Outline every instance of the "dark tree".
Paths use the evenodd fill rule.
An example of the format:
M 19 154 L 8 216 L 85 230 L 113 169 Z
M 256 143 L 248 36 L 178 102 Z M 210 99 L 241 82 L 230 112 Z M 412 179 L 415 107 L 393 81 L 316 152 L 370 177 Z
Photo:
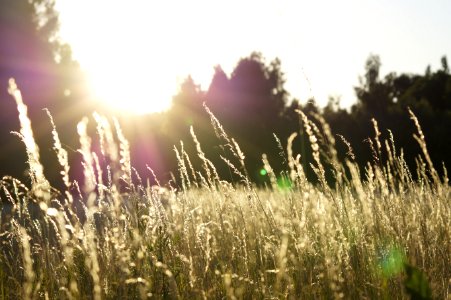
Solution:
M 261 53 L 252 53 L 251 55 L 240 60 L 228 79 L 228 76 L 218 67 L 207 94 L 206 103 L 212 106 L 212 110 L 217 116 L 224 126 L 237 140 L 246 154 L 250 174 L 257 174 L 261 164 L 261 154 L 265 152 L 271 157 L 277 154 L 277 147 L 273 133 L 280 134 L 283 129 L 283 115 L 288 97 L 288 94 L 284 88 L 284 76 L 281 69 L 281 62 L 277 59 L 267 64 Z
M 451 127 L 451 77 L 448 70 L 446 58 L 442 58 L 442 69 L 432 72 L 429 66 L 424 75 L 388 73 L 383 79 L 379 78 L 380 59 L 376 56 L 370 56 L 366 64 L 365 80 L 362 80 L 360 86 L 355 88 L 358 99 L 358 103 L 352 107 L 351 112 L 347 118 L 340 117 L 329 111 L 327 117 L 331 123 L 331 127 L 336 129 L 336 132 L 349 138 L 361 165 L 371 159 L 368 145 L 361 143 L 373 134 L 372 124 L 369 120 L 374 117 L 378 121 L 383 137 L 387 137 L 387 129 L 391 129 L 394 135 L 396 144 L 399 148 L 403 148 L 405 158 L 412 168 L 416 168 L 414 160 L 421 150 L 411 135 L 416 131 L 408 116 L 407 109 L 411 108 L 417 116 L 423 129 L 431 156 L 436 167 L 440 171 L 442 162 L 449 167 L 450 161 L 447 154 L 451 151 L 450 145 Z
M 448 57 L 444 56 L 441 58 L 441 62 L 442 68 L 445 73 L 449 73 L 449 69 L 448 65 L 447 58 Z
M 201 119 L 204 119 L 206 113 L 203 107 L 204 97 L 204 93 L 191 77 L 189 77 L 181 84 L 179 92 L 176 96 L 173 97 L 172 106 L 171 110 L 169 112 L 169 122 L 168 126 L 172 129 L 168 129 L 168 132 L 176 132 L 180 135 L 183 131 L 184 135 L 188 135 L 190 126 L 198 126 Z
M 375 55 L 370 55 L 365 64 L 365 75 L 364 80 L 361 80 L 361 86 L 355 88 L 357 97 L 362 110 L 368 113 L 372 117 L 381 117 L 385 112 L 393 101 L 391 86 L 379 78 L 381 62 L 379 56 Z M 385 81 L 389 81 L 393 80 L 393 74 L 389 74 Z
M 58 15 L 54 8 L 54 0 L 0 0 L 0 137 L 2 144 L 0 151 L 0 175 L 13 175 L 23 179 L 26 159 L 24 147 L 19 139 L 9 133 L 19 130 L 18 113 L 14 100 L 7 92 L 8 78 L 15 78 L 29 109 L 29 115 L 32 121 L 35 137 L 41 146 L 41 157 L 43 161 L 53 163 L 54 154 L 51 148 L 51 127 L 43 108 L 49 108 L 60 128 L 65 143 L 75 142 L 75 138 L 67 138 L 66 130 L 72 127 L 72 137 L 75 137 L 75 117 L 83 114 L 82 110 L 83 104 L 79 101 L 82 95 L 85 96 L 85 87 L 79 67 L 72 59 L 70 47 L 61 43 L 58 38 Z M 57 168 L 49 167 L 45 170 L 48 176 L 60 177 Z M 72 147 L 77 147 L 74 143 Z
M 214 74 L 208 90 L 206 94 L 206 99 L 208 99 L 208 107 L 219 116 L 225 116 L 231 113 L 232 107 L 233 109 L 233 104 L 228 101 L 232 101 L 230 95 L 230 81 L 227 75 L 224 71 L 219 65 L 214 68 Z

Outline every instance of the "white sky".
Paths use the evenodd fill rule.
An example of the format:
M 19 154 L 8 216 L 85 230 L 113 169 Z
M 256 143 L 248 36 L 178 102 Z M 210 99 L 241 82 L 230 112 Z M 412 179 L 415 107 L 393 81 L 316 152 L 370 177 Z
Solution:
M 429 63 L 434 70 L 440 67 L 440 58 L 446 54 L 451 61 L 451 0 L 380 0 L 376 1 L 362 0 L 297 0 L 232 0 L 224 1 L 202 0 L 172 0 L 168 1 L 136 0 L 57 0 L 56 4 L 60 14 L 62 38 L 71 44 L 75 57 L 90 77 L 95 95 L 115 107 L 141 113 L 160 110 L 168 106 L 172 95 L 176 92 L 178 83 L 190 73 L 203 89 L 208 88 L 215 65 L 221 65 L 225 71 L 230 73 L 240 58 L 248 55 L 253 51 L 261 51 L 268 61 L 280 57 L 287 81 L 286 87 L 292 96 L 304 101 L 313 95 L 321 105 L 327 103 L 328 95 L 342 95 L 342 106 L 349 106 L 355 99 L 352 87 L 358 84 L 358 76 L 364 74 L 364 63 L 370 53 L 380 54 L 382 62 L 382 74 L 392 71 L 423 73 Z

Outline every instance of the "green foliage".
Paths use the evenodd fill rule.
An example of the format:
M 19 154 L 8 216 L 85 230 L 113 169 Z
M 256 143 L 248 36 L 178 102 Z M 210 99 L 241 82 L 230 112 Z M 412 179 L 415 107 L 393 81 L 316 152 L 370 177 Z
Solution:
M 416 300 L 425 300 L 432 299 L 432 292 L 428 281 L 426 275 L 422 271 L 415 267 L 409 264 L 405 264 L 406 277 L 404 281 L 404 285 L 408 293 L 411 297 L 411 299 Z

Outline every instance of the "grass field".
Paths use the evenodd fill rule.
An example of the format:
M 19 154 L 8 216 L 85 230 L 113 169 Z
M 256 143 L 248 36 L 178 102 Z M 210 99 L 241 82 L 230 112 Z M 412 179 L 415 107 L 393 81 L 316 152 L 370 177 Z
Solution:
M 148 298 L 217 299 L 276 299 L 281 298 L 300 299 L 409 299 L 449 299 L 451 282 L 450 245 L 450 190 L 447 175 L 439 176 L 428 155 L 425 139 L 415 116 L 411 113 L 413 131 L 421 149 L 415 170 L 409 170 L 400 149 L 396 149 L 394 139 L 382 140 L 375 120 L 371 142 L 374 160 L 366 166 L 363 177 L 353 158 L 351 144 L 345 161 L 338 161 L 334 135 L 321 118 L 299 113 L 313 153 L 313 160 L 309 166 L 317 176 L 317 184 L 307 181 L 301 157 L 290 150 L 296 135 L 290 137 L 284 158 L 288 166 L 285 172 L 276 175 L 264 155 L 261 163 L 269 183 L 266 188 L 257 188 L 247 179 L 244 155 L 212 114 L 212 124 L 231 155 L 222 159 L 241 180 L 232 184 L 220 179 L 214 166 L 205 156 L 193 130 L 192 135 L 201 162 L 200 166 L 192 165 L 189 155 L 181 148 L 175 150 L 180 165 L 177 181 L 163 186 L 151 186 L 135 174 L 130 163 L 129 146 L 117 123 L 95 114 L 98 135 L 91 137 L 86 134 L 86 119 L 79 123 L 80 151 L 84 159 L 84 182 L 79 184 L 70 180 L 67 153 L 61 146 L 56 128 L 53 133 L 55 150 L 67 190 L 59 191 L 52 189 L 45 178 L 29 120 L 19 92 L 12 84 L 10 89 L 18 104 L 21 126 L 19 135 L 27 148 L 31 184 L 26 185 L 13 178 L 5 177 L 1 180 L 0 299 L 144 299 Z M 101 153 L 92 153 L 91 144 L 93 138 L 100 140 Z M 325 174 L 330 171 L 336 176 L 333 186 L 326 182 Z M 108 168 L 100 166 L 101 157 L 108 157 Z

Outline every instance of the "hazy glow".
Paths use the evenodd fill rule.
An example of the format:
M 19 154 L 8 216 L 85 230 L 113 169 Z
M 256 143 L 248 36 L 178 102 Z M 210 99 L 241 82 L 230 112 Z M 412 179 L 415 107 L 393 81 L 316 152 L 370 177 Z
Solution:
M 339 1 L 237 0 L 222 1 L 194 0 L 150 1 L 140 0 L 117 1 L 95 0 L 58 0 L 56 4 L 61 16 L 61 31 L 63 38 L 71 44 L 76 58 L 88 74 L 95 95 L 114 107 L 139 113 L 158 111 L 168 107 L 172 96 L 177 90 L 178 83 L 189 74 L 204 88 L 208 88 L 213 72 L 213 66 L 219 64 L 229 73 L 240 58 L 256 50 L 262 52 L 267 59 L 282 58 L 282 67 L 286 74 L 288 91 L 302 102 L 313 96 L 321 104 L 326 104 L 328 95 L 342 95 L 345 107 L 354 101 L 353 88 L 358 82 L 358 75 L 363 73 L 364 62 L 371 52 L 381 55 L 383 65 L 382 72 L 392 71 L 423 72 L 429 62 L 436 68 L 442 55 L 451 55 L 451 27 L 449 15 L 451 11 L 451 1 L 382 1 L 348 0 Z

